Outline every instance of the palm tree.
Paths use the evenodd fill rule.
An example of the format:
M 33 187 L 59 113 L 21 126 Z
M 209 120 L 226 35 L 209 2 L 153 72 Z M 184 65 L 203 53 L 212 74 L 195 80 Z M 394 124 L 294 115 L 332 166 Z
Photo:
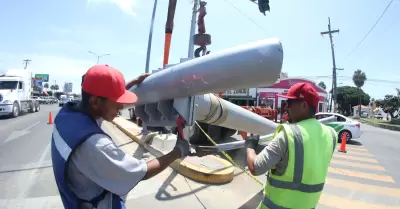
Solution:
M 47 83 L 46 84 L 45 82 L 44 87 L 46 90 L 49 88 L 49 84 Z
M 55 91 L 55 86 L 53 85 L 51 85 L 50 88 L 52 91 Z
M 57 85 L 58 84 L 54 85 L 54 88 L 56 92 L 59 90 L 59 86 Z
M 355 85 L 360 91 L 364 84 L 367 79 L 366 75 L 365 74 L 362 70 L 358 69 L 354 72 L 353 77 L 354 78 L 352 78 Z M 361 92 L 359 95 L 359 106 L 358 111 L 360 118 L 361 116 Z
M 322 81 L 318 83 L 318 86 L 325 90 L 326 90 L 326 86 L 324 82 Z

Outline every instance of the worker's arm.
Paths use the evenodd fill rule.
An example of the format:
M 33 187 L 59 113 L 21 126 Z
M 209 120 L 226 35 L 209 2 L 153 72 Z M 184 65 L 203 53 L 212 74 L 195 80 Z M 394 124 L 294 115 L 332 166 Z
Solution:
M 255 143 L 252 144 L 248 142 L 246 147 L 247 157 L 247 162 L 249 170 L 253 175 L 261 175 L 265 173 L 276 166 L 280 162 L 281 162 L 284 157 L 287 153 L 287 145 L 284 136 L 284 132 L 279 132 L 257 156 L 254 149 L 255 147 Z
M 176 142 L 175 148 L 169 153 L 156 159 L 152 160 L 147 163 L 147 170 L 146 174 L 143 178 L 143 180 L 149 179 L 150 178 L 156 175 L 167 168 L 174 161 L 179 158 L 182 158 L 189 154 L 190 148 L 189 144 L 187 140 L 182 140 L 178 139 Z
M 84 176 L 88 178 L 103 188 L 120 196 L 124 196 L 142 180 L 147 179 L 159 173 L 175 160 L 187 154 L 187 152 L 182 155 L 181 146 L 183 150 L 187 147 L 177 145 L 173 151 L 166 155 L 148 162 L 136 159 L 122 151 L 108 136 L 101 134 L 97 134 L 88 138 L 75 152 L 71 157 L 72 162 Z
M 145 73 L 139 76 L 139 77 L 132 80 L 126 84 L 126 89 L 130 89 L 132 87 L 141 83 L 142 83 L 142 81 L 150 75 L 149 73 Z

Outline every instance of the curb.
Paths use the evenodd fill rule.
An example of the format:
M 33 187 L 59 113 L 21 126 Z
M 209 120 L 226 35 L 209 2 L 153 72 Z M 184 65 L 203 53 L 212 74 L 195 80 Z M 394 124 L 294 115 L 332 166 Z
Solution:
M 189 156 L 184 159 L 177 159 L 169 166 L 180 174 L 186 177 L 195 181 L 203 183 L 218 184 L 223 184 L 228 183 L 232 181 L 234 176 L 234 168 L 230 162 L 221 158 L 212 155 L 208 155 L 201 158 Z M 125 134 L 135 142 L 146 149 L 150 153 L 156 157 L 160 157 L 164 155 L 162 151 L 151 145 L 147 143 L 157 134 L 155 133 L 151 133 L 147 136 L 137 135 L 133 134 L 129 129 L 124 127 L 118 123 L 114 121 L 112 121 L 113 126 L 114 125 Z M 223 168 L 217 169 L 208 168 L 201 162 L 197 164 L 192 162 L 200 161 L 205 160 L 217 162 L 217 163 L 222 165 Z M 125 120 L 129 123 L 126 119 L 118 118 Z
M 361 119 L 357 119 L 362 123 L 367 124 L 372 126 L 384 129 L 396 131 L 400 131 L 400 126 L 390 125 L 383 124 L 379 123 L 376 123 L 368 121 Z

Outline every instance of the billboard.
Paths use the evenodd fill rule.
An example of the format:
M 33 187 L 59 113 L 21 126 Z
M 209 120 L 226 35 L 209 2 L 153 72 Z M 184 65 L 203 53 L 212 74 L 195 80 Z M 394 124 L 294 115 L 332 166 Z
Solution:
M 40 80 L 34 80 L 33 84 L 34 82 L 34 87 L 43 87 L 43 82 Z
M 44 82 L 48 82 L 49 80 L 49 74 L 35 74 L 35 80 L 38 80 Z
M 72 93 L 73 84 L 70 82 L 66 82 L 64 85 L 64 92 L 68 93 Z

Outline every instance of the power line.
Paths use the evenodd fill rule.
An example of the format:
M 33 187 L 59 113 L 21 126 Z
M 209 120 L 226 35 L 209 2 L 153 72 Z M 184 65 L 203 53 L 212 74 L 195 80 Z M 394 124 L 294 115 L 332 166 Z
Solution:
M 229 5 L 236 9 L 238 11 L 244 16 L 252 22 L 252 23 L 266 34 L 268 34 L 267 31 L 258 24 L 246 14 L 230 2 L 226 0 L 222 0 L 225 2 Z M 256 4 L 258 3 L 255 2 L 249 1 Z
M 364 82 L 382 83 L 399 84 L 400 86 L 400 81 L 389 80 L 383 79 L 369 78 Z M 298 78 L 315 79 L 331 79 L 332 77 L 332 75 L 322 75 L 320 76 L 313 76 L 301 77 L 295 76 Z M 344 79 L 351 79 L 352 81 L 352 77 L 350 76 L 337 76 L 337 78 Z
M 370 29 L 367 33 L 363 38 L 356 46 L 347 56 L 346 58 L 353 54 L 363 42 L 368 36 L 378 23 L 386 12 L 391 5 L 394 1 L 395 0 L 391 0 L 376 22 L 375 23 Z
M 389 31 L 392 26 L 396 24 L 397 21 L 400 17 L 395 16 L 392 21 L 391 24 L 388 25 L 383 32 L 381 38 L 385 36 L 388 31 Z M 395 4 L 394 3 L 393 9 L 397 8 L 398 4 L 400 1 L 396 1 L 398 2 Z M 397 12 L 396 14 L 398 14 Z

